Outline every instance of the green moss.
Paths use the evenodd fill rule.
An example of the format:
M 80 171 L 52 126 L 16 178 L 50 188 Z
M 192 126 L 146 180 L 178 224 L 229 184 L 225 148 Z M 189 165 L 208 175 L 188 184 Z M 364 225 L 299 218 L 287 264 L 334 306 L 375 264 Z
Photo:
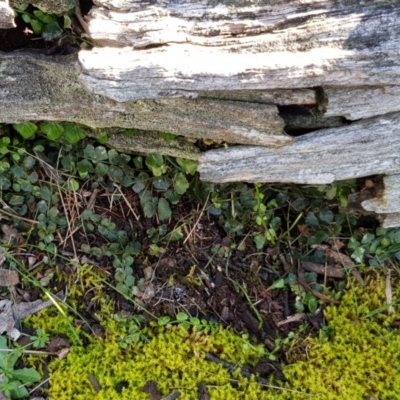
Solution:
M 282 400 L 303 400 L 310 397 L 326 400 L 361 400 L 372 398 L 383 400 L 396 399 L 400 390 L 400 331 L 391 324 L 400 318 L 398 310 L 389 316 L 385 293 L 386 288 L 385 275 L 371 272 L 364 287 L 352 281 L 341 299 L 340 306 L 328 306 L 324 313 L 328 323 L 329 337 L 308 338 L 296 344 L 288 353 L 289 364 L 283 368 L 287 381 L 283 383 L 273 383 L 274 387 L 266 388 L 250 379 L 243 378 L 238 370 L 231 374 L 220 365 L 205 360 L 206 352 L 220 353 L 220 358 L 235 365 L 254 364 L 258 361 L 259 355 L 254 347 L 245 346 L 242 337 L 227 329 L 219 328 L 217 332 L 211 335 L 186 330 L 179 326 L 168 328 L 145 328 L 144 334 L 149 338 L 148 343 L 138 343 L 123 351 L 117 343 L 122 332 L 113 318 L 104 319 L 105 336 L 103 340 L 92 339 L 86 347 L 74 346 L 66 359 L 52 361 L 49 366 L 50 378 L 49 399 L 99 400 L 150 399 L 142 390 L 147 381 L 156 381 L 163 397 L 176 390 L 181 393 L 181 399 L 198 399 L 197 386 L 200 382 L 206 383 L 211 399 Z M 393 304 L 400 301 L 400 286 L 393 282 Z M 56 322 L 50 323 L 52 316 L 46 313 L 48 332 L 57 333 Z M 98 392 L 94 389 L 89 379 L 95 377 L 102 389 Z M 119 392 L 116 385 L 121 382 L 128 382 L 128 386 Z M 237 380 L 234 386 L 231 379 Z
M 399 371 L 400 361 L 400 333 L 398 329 L 390 327 L 392 322 L 400 318 L 397 308 L 392 315 L 388 315 L 385 294 L 385 276 L 381 273 L 371 272 L 364 287 L 353 283 L 354 286 L 349 288 L 342 298 L 339 306 L 329 306 L 324 313 L 328 323 L 330 339 L 318 338 L 309 338 L 300 345 L 307 348 L 307 354 L 292 355 L 292 364 L 285 367 L 284 372 L 292 389 L 304 391 L 327 400 L 345 399 L 354 400 L 372 398 L 383 400 L 396 399 L 400 391 L 400 375 Z M 393 302 L 398 302 L 400 298 L 399 289 L 395 289 L 393 295 Z M 305 397 L 292 395 L 291 399 L 302 399 Z M 399 286 L 393 282 L 394 289 Z
M 82 298 L 89 290 L 93 293 L 92 301 L 97 301 L 101 304 L 102 314 L 105 320 L 109 319 L 113 310 L 113 304 L 103 292 L 103 284 L 100 276 L 97 276 L 93 266 L 84 264 L 77 269 L 76 274 L 65 276 L 66 284 L 69 289 L 69 293 L 67 301 L 69 306 L 65 303 L 53 297 L 53 300 L 57 302 L 58 308 L 54 306 L 45 309 L 24 319 L 24 324 L 35 329 L 40 328 L 46 333 L 52 336 L 63 336 L 67 338 L 71 344 L 75 345 L 80 343 L 80 337 L 89 340 L 93 338 L 84 332 L 81 327 L 74 323 L 78 316 L 71 311 L 71 308 L 79 313 L 79 306 L 82 302 Z
M 114 338 L 115 334 L 111 331 L 103 342 L 98 341 L 86 347 L 74 347 L 66 360 L 54 360 L 50 365 L 51 388 L 49 394 L 51 399 L 92 399 L 101 400 L 146 399 L 150 397 L 141 390 L 147 382 L 155 380 L 164 397 L 174 390 L 179 390 L 182 399 L 198 399 L 197 384 L 202 381 L 208 385 L 211 397 L 227 399 L 248 398 L 261 399 L 263 394 L 261 388 L 255 383 L 241 377 L 237 374 L 233 377 L 241 382 L 238 388 L 233 388 L 229 380 L 232 376 L 218 364 L 206 361 L 204 357 L 206 352 L 215 352 L 217 348 L 223 350 L 221 357 L 239 366 L 244 362 L 256 361 L 257 356 L 252 349 L 245 349 L 241 338 L 229 330 L 221 328 L 217 334 L 210 336 L 200 333 L 191 333 L 178 326 L 159 333 L 152 338 L 148 344 L 132 347 L 126 351 L 121 349 Z M 90 382 L 90 375 L 95 377 L 103 390 L 96 392 Z M 128 382 L 129 386 L 119 393 L 116 388 L 118 382 Z M 251 397 L 244 397 L 247 393 L 251 393 Z

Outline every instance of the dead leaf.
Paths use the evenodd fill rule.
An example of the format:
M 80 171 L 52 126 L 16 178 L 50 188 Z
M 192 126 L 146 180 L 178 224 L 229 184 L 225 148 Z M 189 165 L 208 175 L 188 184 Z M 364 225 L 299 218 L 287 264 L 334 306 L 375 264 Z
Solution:
M 101 391 L 101 387 L 96 378 L 94 375 L 90 375 L 90 377 L 89 378 L 91 383 L 93 387 L 96 392 L 100 392 Z
M 28 270 L 34 269 L 32 267 L 36 264 L 37 260 L 38 259 L 34 256 L 29 256 L 27 257 L 28 265 Z
M 6 334 L 14 340 L 18 340 L 21 334 L 15 327 L 19 321 L 34 313 L 38 312 L 40 310 L 53 304 L 51 301 L 44 302 L 40 299 L 33 302 L 22 302 L 18 304 L 14 304 L 9 300 L 0 300 L 0 334 L 5 332 Z
M 150 281 L 152 279 L 153 275 L 153 268 L 151 267 L 147 267 L 143 269 L 144 277 L 145 281 Z
M 16 324 L 16 321 L 14 317 L 12 306 L 12 302 L 9 300 L 0 300 L 0 333 L 6 332 L 7 336 L 11 337 L 18 339 L 20 334 L 19 332 L 14 332 L 14 328 Z
M 345 277 L 345 270 L 342 268 L 337 268 L 336 266 L 316 264 L 311 262 L 304 261 L 300 263 L 304 269 L 309 272 L 315 272 L 315 273 L 329 277 L 335 278 L 342 279 Z
M 44 277 L 40 279 L 40 282 L 42 286 L 47 287 L 49 285 L 51 280 L 54 276 L 54 272 L 50 271 L 52 270 L 47 270 Z
M 59 337 L 56 337 L 51 340 L 47 345 L 46 350 L 50 353 L 56 354 L 62 350 L 71 348 L 70 347 L 70 345 L 67 339 Z
M 0 286 L 7 286 L 5 287 L 13 286 L 17 285 L 20 281 L 19 280 L 18 272 L 10 270 L 6 269 L 0 269 Z
M 340 303 L 338 301 L 334 300 L 323 294 L 312 289 L 305 279 L 304 269 L 303 268 L 300 263 L 298 270 L 298 281 L 301 286 L 306 290 L 310 291 L 315 296 L 326 303 L 331 303 L 336 304 Z
M 27 317 L 28 316 L 38 312 L 43 309 L 53 305 L 53 302 L 49 300 L 45 302 L 39 299 L 32 302 L 22 302 L 14 306 L 14 312 L 17 318 L 21 320 Z
M 153 284 L 151 283 L 149 283 L 146 288 L 142 296 L 142 300 L 146 302 L 147 302 L 153 298 L 155 297 L 156 291 Z
M 389 305 L 388 312 L 389 315 L 393 314 L 394 310 L 393 306 L 392 305 L 393 299 L 392 294 L 392 290 L 391 277 L 390 270 L 388 270 L 386 274 L 386 288 L 385 292 L 386 296 L 386 301 Z
M 18 236 L 18 233 L 16 229 L 11 226 L 4 224 L 1 227 L 2 230 L 4 234 L 3 239 L 4 241 L 8 242 L 14 239 Z
M 303 237 L 308 238 L 310 238 L 312 235 L 312 230 L 308 225 L 304 224 L 298 224 L 297 227 Z
M 355 265 L 354 261 L 349 257 L 346 255 L 339 252 L 335 250 L 331 249 L 328 248 L 325 252 L 325 253 L 327 260 L 332 261 L 341 265 L 344 267 L 354 267 Z
M 161 259 L 160 260 L 152 265 L 153 268 L 171 268 L 175 267 L 176 263 L 176 259 L 170 257 L 166 257 Z
M 245 240 L 242 240 L 240 244 L 238 245 L 237 250 L 243 252 L 246 250 L 246 244 Z
M 331 304 L 339 304 L 339 301 L 332 299 L 329 297 L 323 294 L 312 289 L 310 289 L 313 294 L 321 300 L 326 303 Z
M 351 273 L 356 279 L 360 285 L 365 286 L 365 283 L 360 273 L 357 269 L 356 270 L 355 268 L 351 270 Z
M 70 350 L 70 348 L 65 348 L 61 350 L 57 353 L 58 358 L 60 359 L 64 359 L 68 354 Z
M 331 247 L 337 250 L 341 250 L 345 245 L 343 242 L 337 239 L 331 239 L 327 242 L 331 245 Z
M 369 190 L 367 189 L 372 189 L 375 185 L 375 184 L 372 180 L 368 179 L 365 179 L 364 186 L 361 190 L 362 191 Z

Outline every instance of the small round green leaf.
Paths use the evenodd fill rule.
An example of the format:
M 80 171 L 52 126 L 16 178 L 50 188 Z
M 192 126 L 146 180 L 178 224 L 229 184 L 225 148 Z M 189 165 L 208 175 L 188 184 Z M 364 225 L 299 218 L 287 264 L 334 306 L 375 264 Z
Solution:
M 37 130 L 38 128 L 36 125 L 30 122 L 22 122 L 24 123 L 14 124 L 13 123 L 13 128 L 19 133 L 20 133 L 22 137 L 27 138 L 31 137 Z
M 27 14 L 23 14 L 22 17 L 23 21 L 27 23 L 30 23 L 31 21 L 31 17 Z
M 186 178 L 185 174 L 180 172 L 175 175 L 174 184 L 175 182 L 175 189 L 177 193 L 181 195 L 185 193 L 189 187 L 189 183 L 187 179 Z
M 172 213 L 169 204 L 167 200 L 163 198 L 160 198 L 159 200 L 157 209 L 160 220 L 164 220 L 169 219 Z
M 69 143 L 73 144 L 78 142 L 86 137 L 86 133 L 85 132 L 78 124 L 72 123 L 68 123 L 64 124 L 64 131 L 66 139 Z
M 67 188 L 70 190 L 75 192 L 79 190 L 79 183 L 73 178 L 72 178 L 68 180 L 67 184 Z
M 57 39 L 62 35 L 63 31 L 61 27 L 57 21 L 53 21 L 45 25 L 42 31 L 42 36 L 44 40 L 52 40 Z
M 167 325 L 171 320 L 172 319 L 168 316 L 166 316 L 158 318 L 158 325 L 163 326 Z
M 165 162 L 163 156 L 158 154 L 149 154 L 146 158 L 145 163 L 146 161 L 146 165 L 150 168 L 155 168 L 163 166 Z
M 189 319 L 189 317 L 186 313 L 182 312 L 179 312 L 176 316 L 177 321 L 181 322 L 185 321 Z
M 64 127 L 60 124 L 56 122 L 45 122 L 40 125 L 40 127 L 41 131 L 45 133 L 49 140 L 57 140 L 64 132 Z
M 259 234 L 254 237 L 254 241 L 258 250 L 262 249 L 264 247 L 266 238 L 265 237 L 263 234 Z
M 144 204 L 143 209 L 144 213 L 146 217 L 150 218 L 153 217 L 156 211 L 156 206 L 152 201 L 148 201 Z
M 197 161 L 187 159 L 177 158 L 176 160 L 184 172 L 191 175 L 194 175 L 197 169 L 198 164 Z
M 43 27 L 43 23 L 40 21 L 35 19 L 31 19 L 30 23 L 33 31 L 36 34 L 40 34 L 42 31 Z

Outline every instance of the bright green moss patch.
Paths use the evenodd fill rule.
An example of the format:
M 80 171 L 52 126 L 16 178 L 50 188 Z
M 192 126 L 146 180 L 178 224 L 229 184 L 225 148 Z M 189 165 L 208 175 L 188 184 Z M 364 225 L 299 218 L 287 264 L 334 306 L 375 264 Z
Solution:
M 367 399 L 392 400 L 398 398 L 400 393 L 400 333 L 398 328 L 392 327 L 392 323 L 400 318 L 398 307 L 394 307 L 393 315 L 388 315 L 388 307 L 385 294 L 386 286 L 384 274 L 372 272 L 367 279 L 365 287 L 355 283 L 353 287 L 349 287 L 347 291 L 342 298 L 339 306 L 330 306 L 325 310 L 329 331 L 329 339 L 317 338 L 309 339 L 301 345 L 307 348 L 307 352 L 297 356 L 293 363 L 284 369 L 285 375 L 290 383 L 291 388 L 308 392 L 326 400 L 357 400 Z M 400 297 L 398 283 L 392 280 L 393 294 L 393 303 L 399 304 Z M 291 399 L 303 399 L 304 397 L 292 395 Z
M 260 356 L 254 347 L 245 345 L 244 339 L 230 330 L 221 328 L 211 335 L 184 329 L 180 326 L 145 328 L 142 334 L 148 339 L 147 343 L 140 342 L 122 350 L 118 343 L 121 333 L 115 320 L 109 318 L 104 320 L 105 335 L 103 340 L 93 339 L 84 347 L 74 345 L 66 359 L 52 361 L 49 366 L 50 378 L 49 400 L 99 400 L 150 399 L 142 389 L 148 381 L 155 381 L 164 397 L 174 391 L 180 392 L 182 399 L 198 399 L 198 383 L 204 382 L 212 399 L 285 400 L 303 400 L 309 398 L 328 400 L 363 400 L 367 399 L 392 400 L 398 398 L 400 391 L 400 332 L 393 322 L 400 320 L 400 314 L 397 307 L 400 302 L 400 287 L 392 278 L 394 312 L 389 315 L 386 297 L 386 278 L 383 273 L 371 272 L 367 278 L 365 287 L 353 281 L 342 297 L 340 305 L 327 307 L 325 312 L 329 337 L 308 338 L 298 343 L 288 353 L 289 364 L 283 368 L 287 381 L 270 383 L 280 388 L 264 387 L 252 379 L 243 378 L 238 370 L 231 374 L 219 364 L 204 360 L 207 352 L 218 354 L 221 359 L 235 365 L 256 364 Z M 96 391 L 91 382 L 91 377 L 96 379 L 102 390 Z M 49 325 L 50 314 L 46 313 L 46 323 L 55 331 L 55 324 Z M 121 393 L 119 386 L 122 382 L 125 387 Z
M 237 372 L 231 375 L 218 364 L 206 361 L 204 357 L 206 352 L 215 352 L 217 348 L 223 350 L 223 357 L 236 365 L 257 360 L 254 350 L 244 350 L 242 339 L 229 330 L 221 329 L 211 337 L 198 332 L 191 333 L 178 326 L 159 333 L 153 337 L 148 344 L 122 350 L 115 340 L 106 339 L 103 343 L 99 341 L 86 347 L 74 347 L 66 360 L 54 360 L 50 365 L 51 387 L 49 392 L 50 398 L 59 400 L 68 399 L 82 400 L 93 399 L 100 400 L 149 399 L 149 395 L 142 391 L 147 381 L 156 381 L 164 397 L 176 390 L 180 392 L 182 399 L 198 399 L 197 385 L 200 381 L 206 383 L 213 398 L 230 399 L 244 398 L 247 392 L 253 399 L 260 399 L 263 395 L 260 386 L 243 378 Z M 90 382 L 91 375 L 96 378 L 102 389 L 97 393 Z M 241 385 L 234 390 L 229 379 L 240 379 Z M 119 393 L 117 389 L 120 382 L 127 382 L 128 386 Z

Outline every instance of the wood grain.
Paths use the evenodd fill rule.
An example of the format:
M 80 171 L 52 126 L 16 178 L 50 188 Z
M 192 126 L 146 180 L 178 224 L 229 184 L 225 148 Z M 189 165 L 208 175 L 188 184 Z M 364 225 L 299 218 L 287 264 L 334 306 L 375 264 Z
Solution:
M 176 97 L 197 97 L 199 91 L 251 90 L 310 88 L 321 86 L 343 87 L 358 86 L 400 85 L 400 54 L 397 49 L 400 38 L 400 8 L 395 5 L 385 5 L 373 1 L 345 3 L 328 0 L 314 2 L 298 0 L 249 2 L 243 0 L 219 2 L 207 1 L 188 1 L 139 2 L 133 1 L 97 1 L 99 7 L 93 8 L 88 17 L 90 36 L 107 47 L 80 53 L 79 60 L 85 72 L 81 76 L 82 82 L 92 91 L 121 102 L 149 98 Z
M 272 149 L 257 147 L 241 146 L 207 152 L 199 158 L 199 170 L 202 180 L 216 182 L 233 182 L 237 181 L 258 182 L 288 182 L 304 184 L 326 184 L 334 181 L 380 174 L 393 174 L 400 173 L 400 113 L 394 113 L 379 117 L 363 120 L 344 127 L 329 129 L 325 129 L 295 138 L 293 144 L 277 149 Z

